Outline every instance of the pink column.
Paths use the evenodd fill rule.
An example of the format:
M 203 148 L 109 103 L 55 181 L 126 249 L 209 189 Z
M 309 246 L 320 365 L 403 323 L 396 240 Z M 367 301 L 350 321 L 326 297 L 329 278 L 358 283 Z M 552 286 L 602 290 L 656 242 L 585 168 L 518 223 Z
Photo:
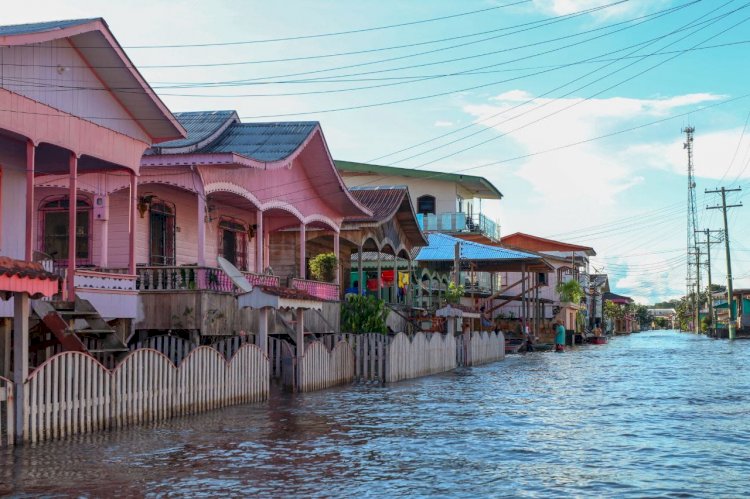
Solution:
M 340 258 L 340 236 L 338 232 L 333 232 L 333 251 L 336 259 L 337 265 L 335 276 L 335 284 L 340 284 L 341 265 Z
M 75 153 L 71 152 L 69 162 L 69 229 L 68 262 L 68 300 L 72 301 L 75 300 L 75 282 L 76 256 L 76 239 L 77 217 L 77 173 L 78 159 Z
M 300 225 L 300 260 L 299 277 L 302 279 L 306 279 L 306 261 L 305 263 L 306 255 L 306 227 L 304 221 Z
M 30 261 L 33 259 L 33 250 L 34 202 L 34 185 L 35 163 L 35 145 L 31 140 L 27 140 L 26 155 L 26 223 L 25 246 L 25 260 Z
M 197 196 L 198 238 L 197 259 L 198 266 L 206 266 L 205 255 L 205 239 L 206 209 L 206 201 L 204 197 L 200 192 Z
M 265 233 L 263 237 L 263 269 L 270 267 L 270 232 L 269 228 L 264 230 Z
M 264 270 L 264 255 L 265 237 L 263 219 L 263 211 L 259 209 L 256 213 L 256 229 L 255 233 L 256 241 L 255 272 L 259 274 L 262 274 Z
M 137 215 L 137 207 L 138 203 L 137 194 L 137 178 L 134 172 L 130 172 L 130 213 L 129 236 L 129 256 L 128 271 L 130 275 L 135 275 L 136 271 L 135 254 L 135 247 Z

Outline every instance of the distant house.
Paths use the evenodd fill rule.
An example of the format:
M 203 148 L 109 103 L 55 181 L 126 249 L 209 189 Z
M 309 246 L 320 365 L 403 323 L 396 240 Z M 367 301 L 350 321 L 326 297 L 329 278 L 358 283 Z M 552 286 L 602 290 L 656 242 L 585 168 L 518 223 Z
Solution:
M 484 177 L 416 169 L 411 169 L 336 160 L 335 164 L 347 185 L 354 189 L 369 188 L 376 186 L 407 186 L 420 228 L 426 232 L 441 233 L 484 244 L 497 243 L 500 239 L 500 224 L 483 210 L 482 201 L 502 199 L 503 195 L 493 184 Z M 465 285 L 467 291 L 480 296 L 487 296 L 500 285 L 498 281 L 491 282 L 493 274 L 475 269 L 467 268 L 459 275 L 459 282 Z M 439 294 L 445 290 L 447 275 L 423 275 L 425 282 L 422 286 L 429 293 Z
M 614 334 L 628 334 L 639 330 L 639 326 L 635 317 L 630 313 L 626 311 L 621 317 L 613 320 L 609 318 L 606 323 L 608 332 Z M 603 296 L 604 302 L 610 302 L 621 308 L 625 309 L 629 305 L 633 303 L 633 300 L 629 297 L 610 292 L 606 292 Z
M 601 317 L 601 289 L 607 285 L 606 276 L 597 278 L 593 287 L 589 269 L 589 257 L 597 255 L 592 247 L 562 242 L 519 232 L 501 238 L 500 243 L 505 247 L 534 252 L 546 257 L 547 261 L 554 266 L 554 272 L 550 273 L 548 280 L 542 280 L 542 276 L 536 276 L 535 281 L 527 281 L 524 285 L 538 288 L 541 298 L 551 305 L 544 310 L 545 319 L 560 319 L 567 329 L 576 329 L 576 318 L 579 310 L 585 315 L 587 325 L 592 327 L 596 324 L 595 317 Z M 556 289 L 558 284 L 570 280 L 578 281 L 584 294 L 582 303 L 570 303 L 562 301 Z M 519 291 L 524 283 L 520 273 L 506 273 L 501 278 L 506 285 L 504 293 L 509 294 Z M 512 313 L 517 315 L 520 311 L 516 303 L 506 303 L 498 313 Z M 597 313 L 597 302 L 600 307 Z

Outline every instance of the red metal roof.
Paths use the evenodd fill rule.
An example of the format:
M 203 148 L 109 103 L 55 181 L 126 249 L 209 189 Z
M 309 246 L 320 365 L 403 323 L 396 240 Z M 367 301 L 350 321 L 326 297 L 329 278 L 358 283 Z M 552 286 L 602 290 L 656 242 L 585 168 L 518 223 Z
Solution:
M 44 270 L 40 263 L 13 259 L 8 257 L 0 256 L 0 294 L 3 294 L 5 298 L 9 297 L 10 293 L 19 292 L 23 292 L 28 293 L 31 297 L 36 298 L 43 296 L 51 296 L 57 293 L 61 278 L 57 275 Z
M 585 246 L 567 243 L 544 238 L 523 233 L 518 232 L 501 238 L 501 243 L 517 248 L 535 251 L 582 251 L 591 256 L 597 255 L 592 247 Z

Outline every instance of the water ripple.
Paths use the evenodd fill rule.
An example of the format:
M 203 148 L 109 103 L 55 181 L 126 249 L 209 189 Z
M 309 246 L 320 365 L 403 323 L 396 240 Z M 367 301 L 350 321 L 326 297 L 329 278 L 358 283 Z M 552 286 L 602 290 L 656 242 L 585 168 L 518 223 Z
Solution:
M 32 496 L 187 495 L 210 496 L 268 495 L 278 496 L 549 497 L 736 497 L 750 494 L 750 401 L 750 371 L 745 368 L 750 351 L 750 342 L 723 342 L 672 332 L 648 332 L 615 339 L 605 346 L 583 347 L 565 354 L 541 353 L 510 357 L 503 362 L 400 383 L 386 387 L 368 384 L 297 396 L 278 394 L 265 404 L 236 407 L 149 426 L 0 451 L 0 495 Z

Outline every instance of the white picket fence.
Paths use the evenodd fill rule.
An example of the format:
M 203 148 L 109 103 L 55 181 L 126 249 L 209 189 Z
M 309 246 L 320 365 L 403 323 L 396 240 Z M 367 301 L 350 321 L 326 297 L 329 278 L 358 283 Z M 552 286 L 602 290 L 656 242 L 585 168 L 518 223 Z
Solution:
M 480 332 L 474 331 L 471 335 L 471 341 L 470 345 L 471 355 L 471 365 L 478 365 L 503 360 L 505 357 L 505 341 L 503 333 L 488 332 L 484 331 Z
M 345 334 L 328 335 L 324 337 L 324 343 L 331 350 L 337 341 L 346 341 L 351 347 L 354 353 L 355 365 L 355 372 L 354 376 L 356 381 L 377 381 L 381 383 L 385 381 L 385 361 L 389 340 L 388 336 L 378 333 L 367 333 L 361 334 L 343 333 Z
M 130 351 L 147 348 L 154 349 L 168 357 L 175 365 L 179 365 L 187 356 L 191 352 L 199 346 L 185 339 L 179 337 L 168 335 L 161 335 L 148 338 L 131 345 Z M 254 335 L 245 335 L 227 337 L 211 345 L 210 346 L 218 351 L 227 359 L 231 358 L 239 349 L 242 345 L 255 343 L 255 339 Z
M 14 440 L 14 383 L 4 377 L 0 377 L 0 447 L 13 445 Z
M 313 341 L 306 346 L 305 351 L 297 367 L 299 371 L 299 378 L 298 391 L 305 392 L 319 390 L 343 384 L 351 383 L 354 379 L 354 354 L 348 342 L 338 342 L 331 351 L 321 341 Z
M 179 367 L 163 354 L 153 349 L 142 349 L 132 352 L 113 370 L 108 370 L 89 355 L 76 352 L 64 352 L 52 357 L 32 372 L 25 385 L 23 430 L 25 439 L 34 442 L 129 425 L 164 420 L 169 418 L 235 404 L 255 402 L 267 399 L 269 391 L 269 358 L 254 345 L 243 345 L 228 362 L 216 349 L 204 346 L 196 348 L 187 355 Z
M 387 350 L 385 373 L 385 382 L 390 382 L 430 375 L 451 370 L 457 368 L 456 343 L 453 336 L 434 333 L 427 335 L 419 331 L 411 340 L 405 333 L 399 333 L 391 340 Z

